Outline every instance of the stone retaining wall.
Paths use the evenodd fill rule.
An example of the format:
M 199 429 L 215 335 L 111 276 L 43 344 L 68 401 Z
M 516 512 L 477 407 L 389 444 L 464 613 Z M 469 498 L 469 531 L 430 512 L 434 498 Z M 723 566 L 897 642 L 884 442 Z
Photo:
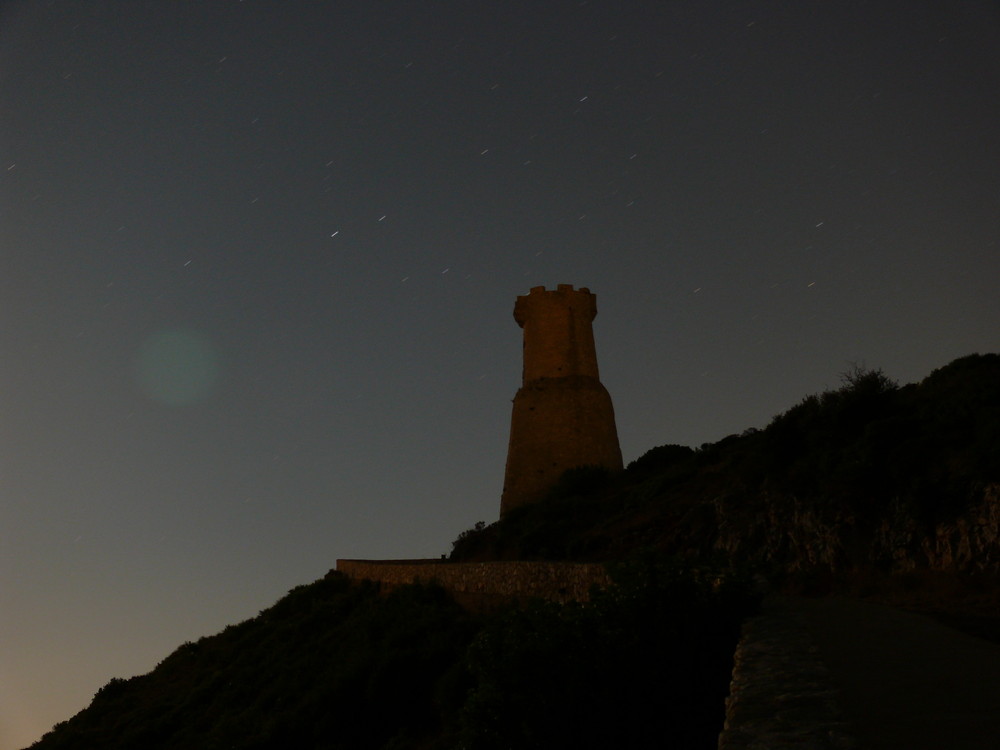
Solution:
M 730 695 L 726 702 L 726 720 L 718 745 L 719 750 L 795 749 L 800 750 L 851 750 L 856 745 L 842 717 L 838 702 L 838 693 L 801 618 L 780 596 L 772 595 L 765 600 L 760 614 L 745 623 L 735 655 Z
M 461 596 L 489 597 L 499 600 L 538 598 L 559 602 L 588 601 L 591 585 L 606 587 L 612 583 L 603 565 L 591 563 L 507 561 L 453 563 L 440 560 L 429 559 L 425 560 L 337 560 L 337 571 L 355 580 L 368 579 L 390 586 L 420 582 L 426 583 L 435 582 L 452 592 Z

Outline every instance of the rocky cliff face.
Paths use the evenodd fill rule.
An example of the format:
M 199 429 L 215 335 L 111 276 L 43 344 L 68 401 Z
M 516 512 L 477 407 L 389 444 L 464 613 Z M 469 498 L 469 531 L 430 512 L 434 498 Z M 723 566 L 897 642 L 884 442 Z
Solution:
M 949 521 L 928 523 L 914 517 L 911 504 L 892 500 L 879 519 L 863 519 L 846 506 L 824 506 L 789 495 L 762 492 L 749 502 L 746 497 L 715 500 L 712 504 L 716 525 L 712 549 L 730 558 L 767 568 L 778 567 L 792 573 L 816 570 L 844 572 L 872 567 L 889 572 L 927 570 L 943 572 L 1000 574 L 1000 484 L 988 484 L 980 490 L 964 512 Z M 683 527 L 676 530 L 679 537 L 684 531 Z
M 985 487 L 980 496 L 967 511 L 953 522 L 935 525 L 932 533 L 919 539 L 920 554 L 899 555 L 900 568 L 907 569 L 926 563 L 931 570 L 1000 573 L 1000 484 L 992 484 Z M 917 540 L 912 537 L 907 545 L 899 545 L 900 549 L 909 550 Z

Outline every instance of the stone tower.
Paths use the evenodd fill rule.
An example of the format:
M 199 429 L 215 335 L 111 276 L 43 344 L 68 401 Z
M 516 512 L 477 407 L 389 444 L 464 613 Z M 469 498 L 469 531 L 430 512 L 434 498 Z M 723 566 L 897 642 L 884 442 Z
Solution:
M 512 508 L 542 499 L 566 470 L 587 465 L 606 467 L 614 472 L 622 469 L 622 460 L 610 395 L 599 379 L 592 323 L 597 313 L 595 296 L 585 287 L 575 291 L 572 286 L 561 284 L 553 292 L 537 286 L 526 296 L 517 296 L 513 317 L 523 329 L 523 382 L 514 399 L 504 485 L 501 503 L 501 516 Z

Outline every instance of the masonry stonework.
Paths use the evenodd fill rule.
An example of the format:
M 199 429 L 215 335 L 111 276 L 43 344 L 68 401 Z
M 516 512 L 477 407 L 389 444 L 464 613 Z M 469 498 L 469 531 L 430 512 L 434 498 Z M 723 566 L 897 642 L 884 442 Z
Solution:
M 845 721 L 840 703 L 840 693 L 807 629 L 804 620 L 783 597 L 772 595 L 764 600 L 760 613 L 744 623 L 740 640 L 735 651 L 730 693 L 726 700 L 725 724 L 718 738 L 717 750 L 758 750 L 762 748 L 796 748 L 802 750 L 854 750 L 856 743 L 851 726 Z
M 599 378 L 592 324 L 597 312 L 595 296 L 586 287 L 575 291 L 571 285 L 560 284 L 555 291 L 535 286 L 528 295 L 518 297 L 514 308 L 514 319 L 523 329 L 523 365 L 522 386 L 514 398 L 504 486 L 501 501 L 501 515 L 513 508 L 542 499 L 566 470 L 582 466 L 596 466 L 619 472 L 623 466 L 611 398 Z
M 603 565 L 594 563 L 527 561 L 499 561 L 468 563 L 454 563 L 437 560 L 342 560 L 337 560 L 337 571 L 354 580 L 372 580 L 389 587 L 414 583 L 437 583 L 459 598 L 475 597 L 478 602 L 504 602 L 513 599 L 541 599 L 563 603 L 574 601 L 587 602 L 592 585 L 602 588 L 610 586 L 612 582 Z

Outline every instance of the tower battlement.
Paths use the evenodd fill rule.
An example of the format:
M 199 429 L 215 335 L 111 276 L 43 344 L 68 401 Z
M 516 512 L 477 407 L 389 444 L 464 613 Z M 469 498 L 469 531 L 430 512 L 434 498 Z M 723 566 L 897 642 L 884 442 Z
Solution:
M 533 287 L 528 295 L 517 297 L 514 310 L 515 321 L 524 329 L 523 384 L 541 378 L 565 377 L 576 375 L 598 378 L 597 359 L 591 323 L 597 315 L 596 298 L 586 287 L 575 291 L 572 286 L 563 284 L 551 292 L 542 287 Z
M 514 399 L 504 488 L 501 503 L 501 515 L 514 507 L 542 499 L 566 470 L 586 465 L 600 466 L 615 471 L 622 469 L 622 461 L 610 395 L 600 382 L 592 324 L 597 313 L 596 298 L 585 286 L 575 291 L 572 285 L 560 284 L 554 291 L 539 286 L 516 298 L 513 318 L 523 330 L 523 361 L 522 384 Z

